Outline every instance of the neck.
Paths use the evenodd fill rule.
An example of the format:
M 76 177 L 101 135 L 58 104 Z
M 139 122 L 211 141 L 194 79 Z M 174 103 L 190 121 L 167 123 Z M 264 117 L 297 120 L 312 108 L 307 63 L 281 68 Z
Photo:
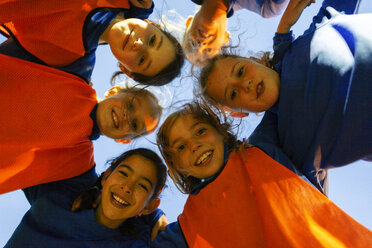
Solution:
M 110 219 L 105 216 L 102 208 L 102 204 L 98 204 L 100 205 L 95 209 L 95 218 L 98 223 L 108 228 L 113 229 L 117 229 L 120 225 L 126 221 L 126 219 L 114 220 Z
M 109 33 L 111 29 L 113 26 L 114 25 L 120 21 L 124 19 L 123 18 L 118 16 L 109 24 L 109 25 L 102 34 L 99 39 L 99 43 L 110 43 L 108 42 L 109 34 Z

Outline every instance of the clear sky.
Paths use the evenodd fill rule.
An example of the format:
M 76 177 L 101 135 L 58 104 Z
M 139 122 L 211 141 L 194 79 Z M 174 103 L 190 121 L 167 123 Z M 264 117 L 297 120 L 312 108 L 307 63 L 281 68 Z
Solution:
M 362 224 L 372 229 L 372 182 L 370 175 L 372 175 L 372 164 L 365 162 L 358 162 L 341 168 L 330 170 L 330 190 L 329 197 L 342 209 Z M 266 19 L 262 19 L 258 15 L 244 10 L 236 12 L 229 20 L 228 28 L 233 39 L 233 45 L 239 44 L 239 54 L 246 55 L 259 51 L 272 51 L 272 38 L 281 17 Z M 22 191 L 17 191 L 0 196 L 0 248 L 5 244 L 29 207 Z M 174 106 L 177 106 L 192 98 L 192 91 L 195 81 L 190 75 L 190 65 L 186 62 L 182 75 L 166 87 L 151 88 L 166 108 L 164 117 L 175 110 Z M 150 135 L 129 145 L 119 144 L 103 136 L 94 142 L 95 148 L 95 158 L 98 173 L 104 171 L 106 160 L 114 157 L 126 150 L 138 147 L 145 147 L 156 150 L 154 135 Z M 117 63 L 109 50 L 108 46 L 103 46 L 98 49 L 96 66 L 92 78 L 93 86 L 96 90 L 99 97 L 103 98 L 103 94 L 110 86 L 109 81 L 113 72 L 117 70 Z M 175 9 L 184 19 L 195 12 L 195 5 L 189 0 L 155 0 L 155 11 L 149 18 L 157 22 L 161 15 L 170 15 L 169 10 Z M 186 197 L 175 188 L 172 182 L 168 180 L 168 187 L 163 191 L 161 207 L 166 213 L 169 220 L 174 222 L 182 210 Z M 321 1 L 307 8 L 293 29 L 296 35 L 300 35 L 308 26 L 320 7 Z M 245 118 L 241 126 L 240 137 L 246 139 L 259 122 L 262 114 L 254 115 Z M 372 13 L 372 5 L 371 0 L 364 0 L 361 5 L 360 13 Z M 165 24 L 170 28 L 172 24 Z M 0 38 L 0 42 L 5 39 Z

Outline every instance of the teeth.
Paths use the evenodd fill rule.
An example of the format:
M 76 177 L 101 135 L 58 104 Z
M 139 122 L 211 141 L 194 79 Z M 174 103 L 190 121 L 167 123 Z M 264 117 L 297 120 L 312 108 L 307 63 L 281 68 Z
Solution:
M 206 159 L 209 158 L 209 157 L 212 153 L 212 151 L 211 151 L 204 153 L 198 160 L 196 164 L 197 165 L 199 165 L 203 163 L 203 161 L 204 163 Z
M 262 83 L 259 83 L 257 89 L 257 93 L 260 94 L 262 87 Z
M 114 111 L 112 111 L 112 116 L 114 123 L 115 127 L 118 128 L 118 122 L 116 114 L 115 115 Z
M 126 206 L 130 204 L 120 198 L 114 194 L 113 193 L 113 198 L 121 204 Z

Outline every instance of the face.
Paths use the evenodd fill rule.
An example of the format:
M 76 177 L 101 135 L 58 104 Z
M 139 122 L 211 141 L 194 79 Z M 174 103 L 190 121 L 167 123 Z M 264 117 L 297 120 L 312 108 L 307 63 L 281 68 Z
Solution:
M 111 138 L 118 139 L 124 138 L 129 139 L 152 132 L 158 124 L 160 116 L 159 115 L 157 102 L 154 99 L 140 95 L 135 96 L 131 93 L 121 93 L 111 96 L 100 102 L 97 109 L 97 121 L 100 132 L 105 135 Z
M 126 19 L 115 24 L 113 26 L 109 32 L 108 39 L 112 53 L 121 64 L 123 72 L 127 74 L 136 73 L 148 76 L 153 76 L 157 74 L 168 65 L 172 62 L 175 57 L 175 47 L 167 37 L 155 26 L 139 19 L 134 18 L 132 19 Z
M 224 147 L 223 138 L 217 131 L 217 130 L 210 125 L 199 121 L 193 118 L 192 115 L 187 115 L 178 118 L 171 129 L 169 135 L 169 142 L 172 151 L 171 155 L 173 164 L 179 173 L 185 176 L 193 176 L 200 179 L 207 178 L 214 175 L 219 172 L 223 165 L 223 161 Z
M 273 106 L 278 99 L 279 95 L 279 89 L 280 81 L 278 73 L 267 67 L 249 59 L 244 58 L 225 57 L 217 60 L 213 69 L 208 78 L 206 85 L 206 92 L 208 95 L 219 103 L 237 111 L 245 110 L 253 112 L 259 112 L 264 111 Z
M 139 155 L 132 155 L 126 159 L 113 171 L 108 175 L 105 174 L 102 180 L 102 190 L 101 201 L 96 210 L 96 216 L 98 221 L 108 227 L 116 227 L 122 223 L 127 219 L 142 214 L 147 214 L 153 211 L 157 206 L 152 205 L 154 200 L 150 200 L 154 193 L 154 192 L 157 181 L 155 164 L 149 160 Z
M 214 19 L 212 23 L 203 16 L 201 12 L 199 12 L 193 17 L 189 17 L 186 24 L 187 27 L 183 42 L 183 46 L 185 53 L 187 57 L 190 62 L 196 65 L 202 66 L 206 59 L 213 57 L 220 53 L 221 47 L 228 43 L 230 37 L 230 33 L 226 31 L 227 19 L 225 14 L 222 16 Z

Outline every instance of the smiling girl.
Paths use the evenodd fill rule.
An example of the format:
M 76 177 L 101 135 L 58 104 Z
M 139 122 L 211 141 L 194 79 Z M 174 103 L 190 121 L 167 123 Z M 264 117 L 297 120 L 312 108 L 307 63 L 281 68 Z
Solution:
M 209 65 L 203 69 L 200 79 L 201 86 L 208 97 L 234 111 L 259 112 L 267 110 L 264 119 L 259 125 L 263 126 L 273 118 L 277 119 L 277 125 L 272 127 L 272 135 L 278 135 L 281 148 L 307 177 L 324 192 L 328 192 L 325 185 L 327 169 L 342 166 L 360 159 L 368 159 L 372 154 L 372 118 L 370 114 L 372 89 L 371 85 L 372 51 L 372 30 L 370 25 L 372 18 L 370 14 L 355 15 L 342 15 L 333 8 L 351 14 L 358 9 L 359 1 L 324 1 L 322 7 L 307 31 L 294 41 L 290 29 L 310 1 L 298 1 L 292 0 L 283 15 L 274 39 L 274 58 L 269 60 L 267 55 L 262 59 L 248 58 L 232 55 L 222 55 L 211 60 Z
M 115 87 L 108 92 L 106 99 L 98 103 L 95 91 L 80 78 L 57 69 L 3 55 L 0 55 L 0 96 L 3 102 L 0 106 L 2 115 L 0 133 L 0 155 L 2 162 L 0 166 L 0 193 L 6 192 L 39 184 L 73 177 L 81 174 L 94 166 L 93 149 L 92 141 L 102 135 L 128 143 L 132 139 L 152 132 L 158 125 L 162 110 L 155 96 L 147 90 L 139 88 L 123 88 Z M 23 68 L 16 73 L 9 73 L 15 68 Z
M 93 168 L 78 177 L 60 181 L 31 187 L 23 190 L 31 205 L 30 209 L 26 214 L 5 247 L 95 247 L 147 247 L 150 241 L 151 231 L 155 224 L 163 214 L 160 209 L 151 214 L 158 206 L 160 202 L 159 195 L 166 182 L 166 168 L 161 159 L 153 152 L 147 149 L 140 148 L 125 152 L 112 161 L 110 167 L 98 178 Z
M 170 176 L 181 191 L 190 195 L 177 222 L 168 225 L 166 231 L 159 233 L 151 247 L 223 247 L 227 244 L 232 247 L 363 247 L 372 243 L 372 233 L 348 216 L 322 194 L 298 176 L 294 166 L 278 147 L 271 146 L 270 150 L 264 150 L 266 146 L 243 148 L 232 134 L 228 123 L 221 121 L 206 104 L 193 103 L 170 115 L 162 125 L 157 135 L 158 146 L 167 164 Z
M 151 14 L 153 5 L 151 1 L 97 1 L 84 0 L 80 1 L 69 1 L 63 5 L 56 1 L 40 1 L 36 2 L 14 1 L 1 4 L 0 24 L 2 24 L 2 32 L 10 38 L 1 45 L 0 52 L 4 54 L 55 67 L 62 70 L 79 76 L 89 82 L 95 62 L 95 54 L 98 44 L 108 43 L 113 54 L 120 63 L 120 69 L 130 77 L 141 83 L 151 85 L 162 85 L 168 83 L 178 75 L 184 62 L 183 52 L 180 45 L 176 39 L 153 22 L 140 20 L 146 18 Z M 157 63 L 152 63 L 156 57 Z

